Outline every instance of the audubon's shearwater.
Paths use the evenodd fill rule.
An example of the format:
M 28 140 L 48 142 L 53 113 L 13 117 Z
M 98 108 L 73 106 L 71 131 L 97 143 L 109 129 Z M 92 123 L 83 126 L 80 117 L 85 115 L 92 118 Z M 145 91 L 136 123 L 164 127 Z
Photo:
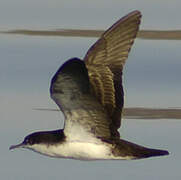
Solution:
M 88 51 L 83 60 L 77 58 L 73 58 L 64 63 L 58 70 L 51 81 L 50 91 L 51 97 L 59 107 L 65 117 L 64 129 L 49 131 L 36 132 L 26 136 L 23 142 L 17 145 L 11 146 L 10 149 L 20 148 L 26 148 L 45 155 L 53 157 L 78 159 L 81 160 L 118 159 L 135 159 L 146 158 L 156 156 L 168 155 L 168 151 L 144 147 L 121 139 L 118 130 L 121 124 L 121 117 L 124 101 L 124 95 L 122 81 L 122 71 L 130 50 L 138 31 L 141 18 L 141 13 L 138 11 L 133 11 L 119 20 L 106 31 L 102 35 L 92 47 Z

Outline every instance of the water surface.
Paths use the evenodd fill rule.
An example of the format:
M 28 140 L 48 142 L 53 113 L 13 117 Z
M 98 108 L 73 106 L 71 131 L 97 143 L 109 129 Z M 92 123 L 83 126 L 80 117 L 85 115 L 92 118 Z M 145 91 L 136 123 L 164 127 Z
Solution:
M 41 111 L 35 111 L 34 108 L 57 108 L 55 104 L 49 97 L 49 86 L 51 78 L 61 64 L 66 60 L 72 57 L 78 57 L 83 58 L 87 50 L 96 40 L 96 38 L 64 37 L 51 37 L 27 36 L 0 34 L 0 50 L 1 54 L 0 65 L 0 82 L 1 86 L 0 103 L 1 124 L 0 128 L 1 156 L 0 170 L 1 178 L 7 180 L 20 179 L 37 179 L 42 180 L 57 179 L 124 179 L 145 180 L 162 179 L 167 180 L 180 178 L 181 147 L 180 142 L 180 133 L 181 121 L 172 119 L 146 120 L 124 119 L 120 131 L 123 138 L 149 147 L 166 149 L 170 151 L 170 155 L 166 157 L 159 157 L 146 160 L 126 161 L 102 161 L 84 162 L 72 160 L 60 159 L 55 159 L 43 156 L 27 150 L 19 150 L 11 152 L 8 149 L 10 145 L 20 142 L 24 136 L 34 131 L 55 129 L 63 127 L 63 117 L 59 112 Z M 77 1 L 77 5 L 65 2 L 47 1 L 26 2 L 21 0 L 14 2 L 8 0 L 0 6 L 1 17 L 7 17 L 1 21 L 1 29 L 46 29 L 71 28 L 104 29 L 120 17 L 133 9 L 140 9 L 144 15 L 142 29 L 158 28 L 163 29 L 179 29 L 180 19 L 180 12 L 177 8 L 179 2 L 175 0 L 170 3 L 166 0 L 164 5 L 161 0 L 154 4 L 141 1 L 130 2 L 112 3 L 100 1 L 100 4 L 85 3 L 81 1 Z M 181 106 L 181 85 L 180 81 L 181 73 L 181 55 L 180 51 L 181 41 L 169 41 L 139 40 L 137 39 L 132 49 L 124 71 L 125 103 L 126 107 L 172 108 Z M 174 7 L 175 9 L 171 11 L 168 7 Z M 110 13 L 106 13 L 109 8 Z M 99 11 L 99 16 L 95 14 Z

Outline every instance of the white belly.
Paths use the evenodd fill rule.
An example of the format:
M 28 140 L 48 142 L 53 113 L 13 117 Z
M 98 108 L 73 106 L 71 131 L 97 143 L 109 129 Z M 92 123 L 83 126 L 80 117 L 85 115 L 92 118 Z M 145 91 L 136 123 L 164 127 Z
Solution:
M 104 144 L 98 144 L 83 142 L 68 142 L 57 145 L 52 145 L 48 146 L 43 144 L 43 145 L 40 144 L 31 146 L 31 149 L 39 153 L 49 156 L 53 157 L 68 158 L 84 160 L 88 160 L 105 159 L 112 159 L 111 157 L 110 148 L 108 147 Z

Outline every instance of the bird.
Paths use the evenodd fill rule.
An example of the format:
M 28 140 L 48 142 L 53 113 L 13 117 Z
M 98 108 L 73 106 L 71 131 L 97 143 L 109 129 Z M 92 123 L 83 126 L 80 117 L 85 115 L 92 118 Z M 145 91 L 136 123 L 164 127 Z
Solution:
M 75 57 L 68 60 L 60 67 L 51 80 L 50 91 L 50 95 L 62 112 L 65 118 L 64 123 L 64 128 L 52 131 L 45 131 L 35 132 L 25 137 L 22 143 L 10 146 L 10 150 L 18 148 L 26 148 L 41 154 L 52 157 L 82 160 L 127 160 L 147 158 L 155 156 L 161 156 L 170 154 L 167 150 L 155 149 L 142 146 L 128 141 L 121 138 L 118 130 L 121 125 L 122 113 L 124 102 L 123 77 L 123 69 L 129 53 L 138 31 L 142 16 L 140 11 L 136 10 L 129 13 L 114 24 L 107 30 L 100 37 L 90 48 L 87 52 L 83 60 Z

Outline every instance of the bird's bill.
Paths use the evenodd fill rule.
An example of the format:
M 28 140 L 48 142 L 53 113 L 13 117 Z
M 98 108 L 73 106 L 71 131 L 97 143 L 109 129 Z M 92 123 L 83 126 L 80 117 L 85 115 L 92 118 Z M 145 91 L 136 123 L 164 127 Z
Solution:
M 25 146 L 24 143 L 20 143 L 20 144 L 10 146 L 9 150 L 15 149 L 18 148 L 23 148 Z

